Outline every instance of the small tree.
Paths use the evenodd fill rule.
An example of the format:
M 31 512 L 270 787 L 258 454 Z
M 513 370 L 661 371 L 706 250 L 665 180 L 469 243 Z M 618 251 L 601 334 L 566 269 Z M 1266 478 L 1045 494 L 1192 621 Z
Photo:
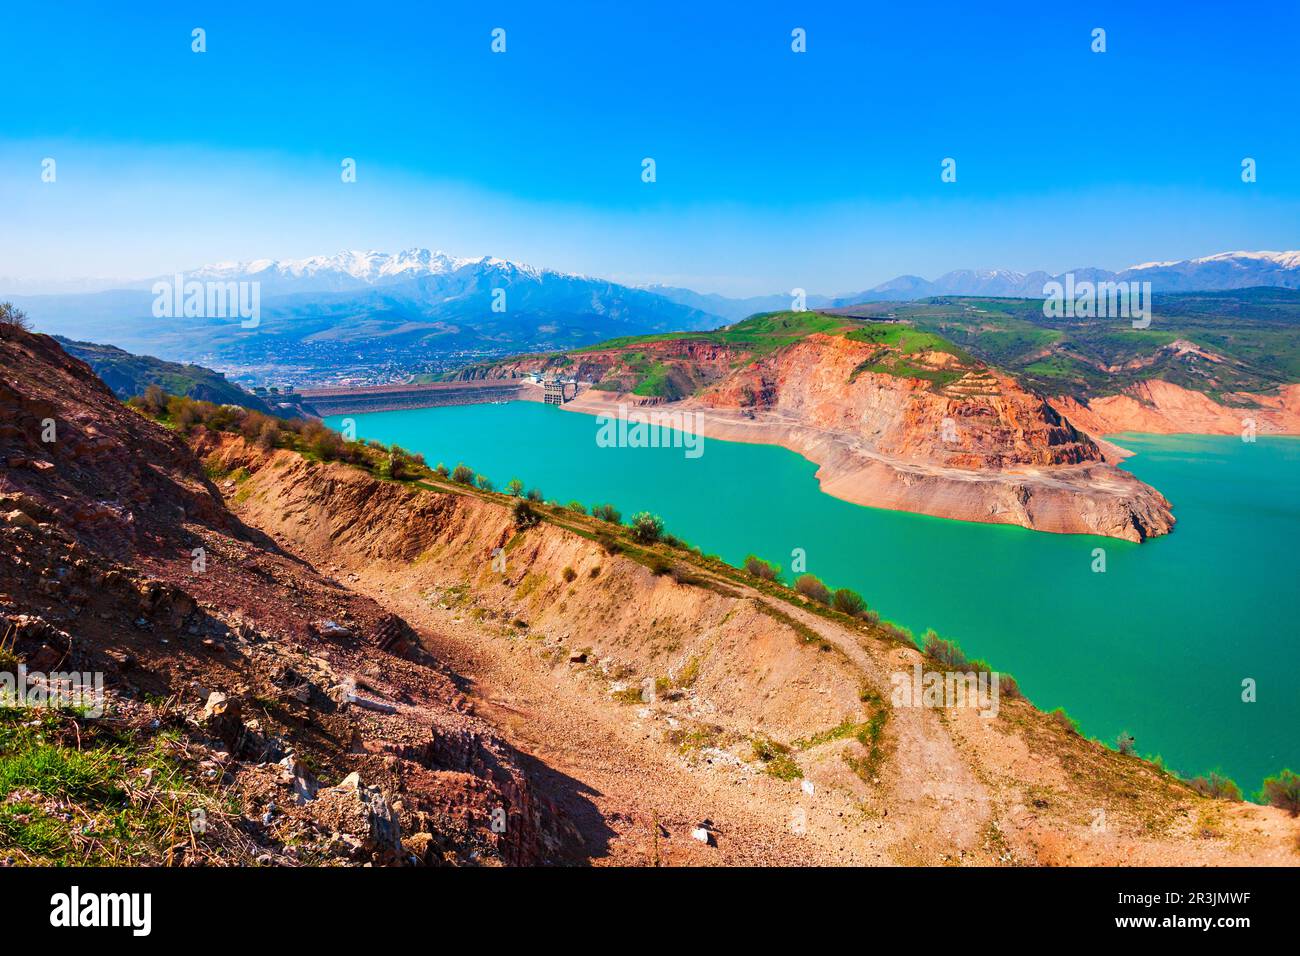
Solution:
M 477 482 L 479 488 L 485 491 L 491 492 L 495 490 L 495 487 L 492 481 L 485 475 L 478 475 Z
M 469 485 L 473 484 L 475 477 L 474 471 L 463 463 L 459 463 L 452 472 L 451 476 L 453 481 L 462 484 Z
M 774 564 L 765 561 L 750 553 L 744 560 L 744 570 L 749 574 L 754 577 L 769 581 L 776 581 L 780 574 L 780 567 Z
M 1212 798 L 1240 802 L 1242 798 L 1241 790 L 1233 780 L 1216 772 L 1212 772 L 1208 778 L 1199 776 L 1188 781 L 1189 785 L 1200 795 Z
M 516 526 L 521 529 L 529 528 L 539 523 L 540 517 L 534 510 L 526 499 L 517 499 L 512 506 L 512 517 Z
M 168 397 L 162 388 L 156 384 L 150 384 L 145 390 L 142 400 L 142 407 L 151 414 L 156 416 L 160 415 L 166 410 Z
M 538 503 L 542 502 L 543 496 L 539 489 L 533 488 L 528 490 L 526 497 L 528 501 Z
M 584 515 L 586 514 L 586 507 L 580 502 L 575 500 L 568 503 L 567 509 L 576 513 Z
M 646 512 L 640 512 L 631 518 L 631 537 L 640 544 L 653 544 L 660 540 L 663 534 L 664 525 L 663 521 L 659 516 Z
M 1275 777 L 1266 778 L 1263 785 L 1263 796 L 1268 803 L 1286 810 L 1293 817 L 1300 815 L 1300 776 L 1288 769 L 1284 769 Z
M 450 471 L 443 462 L 439 462 L 434 469 L 435 474 L 439 477 L 444 479 L 450 477 Z
M 0 306 L 0 330 L 6 330 L 16 329 L 26 331 L 30 329 L 30 324 L 25 313 L 10 302 L 2 302 Z
M 832 601 L 829 589 L 816 576 L 809 574 L 803 574 L 795 581 L 795 588 L 798 593 L 822 604 L 828 604 Z
M 592 507 L 592 516 L 600 520 L 613 524 L 619 524 L 621 521 L 621 513 L 611 505 L 607 504 L 597 504 Z
M 858 593 L 850 589 L 842 588 L 835 591 L 832 598 L 832 605 L 834 609 L 848 615 L 856 617 L 863 613 L 867 608 L 866 602 Z
M 955 642 L 943 639 L 932 629 L 928 629 L 922 637 L 922 649 L 924 654 L 946 668 L 953 670 L 960 670 L 966 668 L 970 662 Z
M 524 484 L 518 477 L 510 479 L 505 486 L 504 490 L 506 494 L 515 497 L 521 497 L 524 491 Z

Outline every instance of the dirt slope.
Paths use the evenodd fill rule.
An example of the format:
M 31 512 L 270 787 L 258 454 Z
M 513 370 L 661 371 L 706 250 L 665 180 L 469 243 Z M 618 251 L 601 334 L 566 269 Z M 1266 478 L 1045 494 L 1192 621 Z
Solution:
M 21 822 L 0 827 L 0 840 L 25 862 L 102 862 L 132 856 L 136 862 L 329 863 L 466 861 L 532 863 L 564 858 L 569 833 L 553 808 L 535 801 L 519 756 L 472 713 L 456 676 L 423 650 L 408 624 L 372 599 L 342 587 L 231 514 L 184 441 L 121 404 L 84 363 L 70 357 L 50 338 L 0 329 L 0 630 L 6 655 L 0 670 L 102 672 L 107 690 L 107 713 L 100 721 L 56 718 L 49 731 L 75 744 L 101 738 L 140 770 L 87 792 L 79 809 L 94 821 L 137 813 L 141 830 L 114 847 L 77 831 L 48 844 L 36 836 L 61 824 L 68 794 L 36 790 L 0 794 L 24 808 Z M 0 758 L 19 761 L 43 743 L 18 735 Z M 165 772 L 148 769 L 162 758 L 175 779 L 161 795 L 145 785 Z M 186 813 L 206 808 L 213 827 L 189 836 Z M 150 806 L 172 804 L 172 816 L 160 832 Z M 498 807 L 512 824 L 500 834 L 489 825 Z
M 280 451 L 269 457 L 236 441 L 203 448 L 215 467 L 249 469 L 236 509 L 242 518 L 417 624 L 428 646 L 470 678 L 478 711 L 545 766 L 534 779 L 545 795 L 554 787 L 586 795 L 592 806 L 570 815 L 583 835 L 585 858 L 596 863 L 800 863 L 837 864 L 1296 863 L 1296 824 L 1277 809 L 1206 800 L 1150 765 L 1077 737 L 1021 700 L 1003 698 L 997 718 L 981 718 L 971 710 L 893 706 L 890 678 L 921 658 L 874 625 L 821 615 L 679 551 L 656 550 L 676 571 L 655 575 L 635 548 L 613 555 L 595 539 L 599 523 L 558 510 L 533 529 L 516 529 L 503 497 L 453 488 L 423 490 L 373 479 L 343 465 L 309 463 Z M 768 740 L 789 748 L 789 780 L 755 754 L 754 742 Z M 714 845 L 698 843 L 689 832 L 706 819 Z M 505 569 L 493 563 L 497 548 L 504 549 Z

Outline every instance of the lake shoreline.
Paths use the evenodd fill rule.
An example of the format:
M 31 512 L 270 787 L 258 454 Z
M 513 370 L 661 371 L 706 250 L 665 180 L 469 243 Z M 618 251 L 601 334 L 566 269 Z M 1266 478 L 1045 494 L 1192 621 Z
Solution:
M 817 478 L 822 492 L 857 505 L 990 524 L 1008 524 L 1056 534 L 1091 534 L 1137 542 L 1168 533 L 1175 523 L 1171 505 L 1161 493 L 1112 463 L 1020 468 L 999 472 L 968 470 L 894 459 L 874 452 L 845 435 L 765 412 L 752 417 L 686 402 L 667 404 L 638 404 L 635 396 L 586 390 L 560 408 L 580 414 L 617 417 L 654 413 L 689 416 L 701 436 L 725 441 L 776 446 L 796 453 L 818 465 Z

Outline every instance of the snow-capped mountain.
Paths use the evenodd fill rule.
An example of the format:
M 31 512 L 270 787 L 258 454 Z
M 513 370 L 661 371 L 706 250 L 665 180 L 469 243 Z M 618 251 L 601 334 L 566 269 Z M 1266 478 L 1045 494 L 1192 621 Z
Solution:
M 1091 267 L 1070 270 L 1076 281 L 1150 281 L 1154 292 L 1216 291 L 1262 286 L 1300 288 L 1300 252 L 1224 252 L 1196 259 L 1138 264 L 1117 272 Z M 1013 297 L 1040 297 L 1045 283 L 1063 280 L 1064 274 L 1053 275 L 1043 271 L 1026 272 L 998 270 L 954 270 L 931 281 L 915 276 L 901 276 L 862 292 L 836 297 L 836 305 L 848 305 L 867 301 L 906 300 L 942 295 Z
M 724 323 L 718 316 L 641 289 L 488 256 L 467 258 L 416 248 L 401 252 L 353 251 L 301 259 L 260 259 L 212 264 L 181 272 L 183 283 L 256 282 L 260 309 L 256 335 L 249 335 L 227 315 L 206 315 L 198 305 L 195 314 L 160 323 L 153 315 L 155 283 L 175 288 L 175 275 L 164 275 L 95 294 L 14 297 L 42 330 L 186 360 L 196 357 L 254 365 L 270 361 L 353 362 L 377 355 L 410 357 L 443 352 L 529 351 L 576 347 L 623 335 L 713 328 Z
M 263 259 L 209 264 L 185 273 L 186 277 L 206 281 L 257 281 L 261 283 L 263 295 L 345 291 L 385 285 L 430 276 L 445 276 L 465 270 L 480 272 L 496 272 L 539 278 L 545 273 L 563 274 L 493 257 L 458 257 L 422 248 L 412 248 L 394 254 L 380 251 L 343 251 L 331 256 L 316 256 L 300 259 Z

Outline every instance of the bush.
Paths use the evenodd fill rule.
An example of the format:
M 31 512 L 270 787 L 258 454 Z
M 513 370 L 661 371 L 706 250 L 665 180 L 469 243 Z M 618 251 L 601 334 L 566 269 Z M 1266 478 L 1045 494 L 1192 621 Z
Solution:
M 439 477 L 445 479 L 450 476 L 450 471 L 444 463 L 439 462 L 434 471 Z
M 458 483 L 468 485 L 472 484 L 475 478 L 475 474 L 473 470 L 460 462 L 451 473 L 452 480 Z
M 1188 781 L 1189 786 L 1200 795 L 1214 799 L 1221 799 L 1233 801 L 1242 801 L 1242 795 L 1241 790 L 1234 781 L 1213 771 L 1208 778 L 1198 776 Z
M 1076 721 L 1068 715 L 1064 708 L 1057 708 L 1047 715 L 1056 725 L 1070 735 L 1078 736 L 1080 732 Z
M 31 328 L 26 314 L 9 302 L 2 302 L 0 306 L 0 327 L 7 329 L 20 329 L 25 331 Z
M 803 574 L 795 582 L 795 591 L 806 597 L 823 604 L 828 604 L 832 601 L 829 589 L 817 578 L 810 574 Z
M 485 491 L 490 492 L 494 491 L 495 487 L 492 481 L 485 475 L 479 475 L 477 479 L 477 484 L 479 488 Z
M 959 647 L 953 642 L 941 638 L 933 629 L 926 631 L 922 638 L 922 649 L 924 654 L 950 670 L 963 670 L 969 666 L 969 661 Z
M 141 400 L 141 407 L 148 412 L 156 416 L 162 414 L 167 408 L 167 395 L 160 386 L 152 384 L 147 387 Z
M 570 566 L 566 566 L 562 571 L 562 576 L 565 582 L 571 583 L 576 579 L 577 575 L 576 571 Z
M 1277 776 L 1265 779 L 1262 794 L 1266 802 L 1274 806 L 1287 810 L 1292 817 L 1300 815 L 1300 776 L 1288 769 L 1283 769 Z
M 569 502 L 566 506 L 567 509 L 578 514 L 583 515 L 587 513 L 585 506 L 581 503 L 575 500 Z
M 527 500 L 518 498 L 512 506 L 512 516 L 514 523 L 518 528 L 525 529 L 536 525 L 540 520 L 540 516 L 536 513 Z
M 751 554 L 745 558 L 743 566 L 745 571 L 752 576 L 760 579 L 774 582 L 779 579 L 780 571 L 779 566 L 765 561 Z
M 596 540 L 607 553 L 611 555 L 616 554 L 622 551 L 622 545 L 614 535 L 606 531 L 597 532 Z
M 524 490 L 523 482 L 517 478 L 512 478 L 505 486 L 504 490 L 506 494 L 515 497 L 521 497 Z
M 651 556 L 649 563 L 649 567 L 653 574 L 657 576 L 668 574 L 673 570 L 674 566 L 671 562 L 662 556 L 656 554 Z
M 607 504 L 597 504 L 592 507 L 591 512 L 592 516 L 602 521 L 613 524 L 619 524 L 621 521 L 621 513 L 611 505 Z
M 866 602 L 856 591 L 842 587 L 834 592 L 831 603 L 835 610 L 855 617 L 860 615 L 867 610 Z
M 631 518 L 631 537 L 640 544 L 652 544 L 658 542 L 663 534 L 664 524 L 661 518 L 648 512 L 640 512 Z
M 531 502 L 539 503 L 543 501 L 543 496 L 539 489 L 533 488 L 528 490 L 526 497 Z
M 1132 734 L 1125 731 L 1120 733 L 1116 740 L 1116 745 L 1117 749 L 1120 754 L 1130 756 L 1136 754 L 1135 745 L 1135 738 Z

